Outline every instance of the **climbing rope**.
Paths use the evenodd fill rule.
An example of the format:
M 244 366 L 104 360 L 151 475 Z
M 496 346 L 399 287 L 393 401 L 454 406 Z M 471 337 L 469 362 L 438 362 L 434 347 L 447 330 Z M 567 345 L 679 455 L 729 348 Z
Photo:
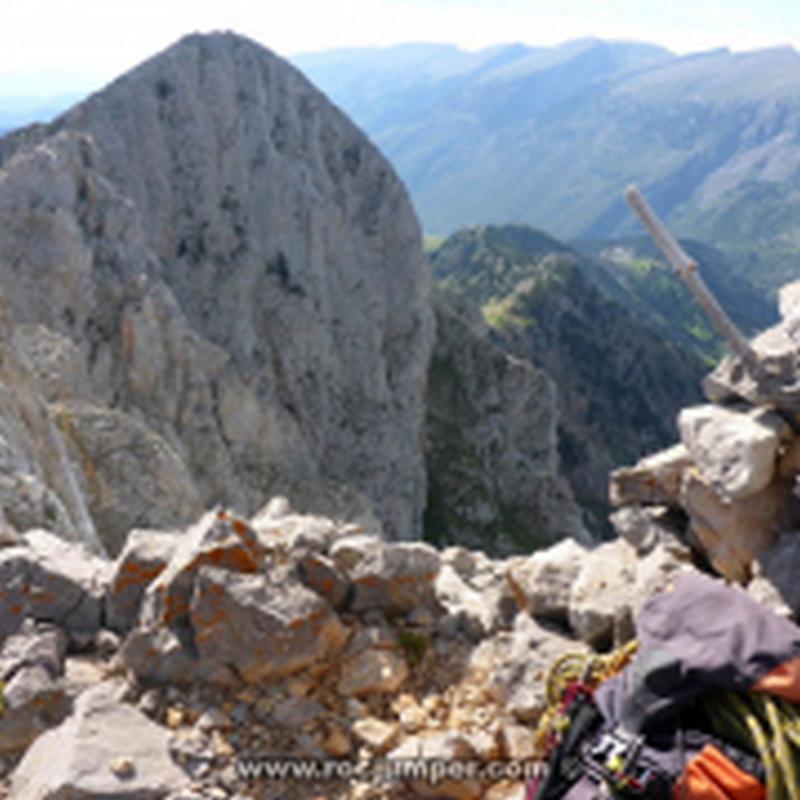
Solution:
M 569 652 L 558 658 L 549 669 L 545 679 L 545 708 L 540 717 L 534 735 L 534 744 L 537 760 L 545 760 L 548 756 L 553 744 L 568 725 L 565 700 L 569 695 L 571 688 L 578 687 L 591 692 L 602 682 L 619 673 L 630 662 L 637 650 L 638 642 L 634 640 L 607 654 L 596 654 L 581 652 Z
M 800 800 L 800 707 L 776 696 L 761 692 L 742 693 L 723 691 L 709 694 L 703 701 L 712 733 L 744 750 L 758 754 L 766 771 L 767 800 Z M 635 655 L 638 643 L 634 640 L 608 654 L 602 655 L 572 652 L 565 654 L 554 662 L 545 679 L 545 707 L 533 736 L 538 760 L 546 760 L 552 748 L 569 723 L 567 708 L 571 692 L 578 688 L 591 692 L 602 682 L 622 671 Z
M 800 800 L 800 782 L 798 778 L 798 766 L 800 762 L 800 707 L 773 695 L 760 692 L 738 693 L 729 691 L 714 693 L 703 701 L 703 706 L 708 715 L 712 733 L 733 744 L 758 754 L 766 771 L 767 800 Z

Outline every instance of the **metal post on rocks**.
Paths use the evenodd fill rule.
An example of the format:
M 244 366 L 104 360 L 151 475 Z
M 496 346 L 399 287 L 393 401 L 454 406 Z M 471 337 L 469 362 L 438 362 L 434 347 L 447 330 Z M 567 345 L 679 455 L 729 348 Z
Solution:
M 739 356 L 747 369 L 754 377 L 761 369 L 759 357 L 748 341 L 719 304 L 703 280 L 699 272 L 698 265 L 685 251 L 658 217 L 637 187 L 631 185 L 625 192 L 625 198 L 681 280 L 687 287 L 696 301 L 718 332 L 723 337 L 735 354 Z

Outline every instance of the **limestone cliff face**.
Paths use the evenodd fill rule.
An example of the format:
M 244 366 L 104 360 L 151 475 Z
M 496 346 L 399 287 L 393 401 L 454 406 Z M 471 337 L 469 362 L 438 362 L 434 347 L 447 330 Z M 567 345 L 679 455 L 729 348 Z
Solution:
M 549 379 L 526 362 L 509 363 L 484 337 L 444 312 L 434 362 L 434 317 L 419 227 L 404 188 L 387 162 L 360 132 L 294 69 L 255 43 L 230 34 L 189 37 L 124 76 L 49 126 L 37 126 L 0 139 L 0 283 L 8 305 L 10 342 L 67 474 L 44 474 L 33 457 L 28 472 L 59 502 L 60 528 L 117 553 L 131 527 L 178 528 L 217 502 L 250 514 L 274 494 L 285 494 L 300 509 L 359 521 L 394 538 L 420 537 L 426 501 L 431 501 L 427 522 L 445 520 L 444 541 L 467 541 L 494 552 L 524 549 L 582 531 L 575 505 L 559 476 L 555 447 L 556 402 Z M 21 526 L 48 525 L 45 516 L 25 512 Z
M 280 482 L 309 483 L 325 478 L 349 483 L 372 499 L 388 529 L 397 536 L 416 535 L 426 493 L 421 437 L 425 377 L 433 331 L 418 225 L 401 182 L 363 135 L 295 70 L 252 42 L 230 35 L 191 36 L 122 78 L 58 121 L 35 149 L 23 146 L 5 163 L 8 200 L 17 236 L 7 237 L 2 266 L 17 321 L 43 324 L 81 346 L 88 382 L 76 388 L 78 397 L 142 417 L 184 457 L 206 503 L 222 502 L 252 511 Z M 22 189 L 23 200 L 12 200 L 15 189 Z
M 97 550 L 101 545 L 78 483 L 78 472 L 69 461 L 63 441 L 37 389 L 37 382 L 26 366 L 13 343 L 13 329 L 5 302 L 0 300 L 0 540 L 7 542 L 8 526 L 21 530 L 45 527 L 68 539 L 75 539 Z
M 131 318 L 139 307 L 155 302 L 168 317 L 168 291 L 157 278 L 157 259 L 147 247 L 135 209 L 96 169 L 97 150 L 88 136 L 65 131 L 15 155 L 0 173 L 0 213 L 7 227 L 0 239 L 0 276 L 8 311 L 3 377 L 8 397 L 24 410 L 17 415 L 10 404 L 0 412 L 6 430 L 2 437 L 12 447 L 31 438 L 30 458 L 14 461 L 12 486 L 32 487 L 26 492 L 43 499 L 6 515 L 17 528 L 45 527 L 98 548 L 116 551 L 134 525 L 169 526 L 193 518 L 204 505 L 182 460 L 183 442 L 159 435 L 161 417 L 148 418 L 129 400 L 136 373 L 131 368 Z M 173 301 L 172 331 L 180 330 L 185 340 L 172 366 L 177 376 L 202 355 L 201 342 L 194 342 Z M 6 511 L 19 508 L 19 488 L 14 499 L 3 500 Z M 192 373 L 198 385 L 203 381 L 198 366 Z M 166 335 L 161 347 L 170 345 Z

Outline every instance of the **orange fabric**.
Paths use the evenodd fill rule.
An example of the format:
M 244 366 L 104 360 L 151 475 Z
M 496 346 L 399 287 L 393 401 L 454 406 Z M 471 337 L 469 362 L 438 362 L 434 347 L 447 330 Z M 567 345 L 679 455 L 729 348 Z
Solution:
M 761 691 L 780 696 L 794 703 L 800 703 L 800 656 L 780 665 L 767 674 L 753 686 L 753 690 Z
M 766 788 L 754 777 L 743 771 L 727 758 L 722 752 L 712 745 L 706 745 L 700 753 L 688 763 L 681 777 L 676 783 L 673 790 L 674 800 L 764 800 L 766 796 Z

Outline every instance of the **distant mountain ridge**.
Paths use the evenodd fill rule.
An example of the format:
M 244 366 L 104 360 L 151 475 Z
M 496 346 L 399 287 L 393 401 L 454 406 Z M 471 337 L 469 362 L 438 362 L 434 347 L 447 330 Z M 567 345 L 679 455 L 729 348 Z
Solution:
M 386 153 L 408 185 L 426 231 L 445 234 L 468 224 L 528 223 L 564 238 L 610 238 L 639 232 L 621 197 L 623 188 L 637 182 L 680 234 L 717 244 L 736 259 L 737 269 L 770 290 L 797 273 L 796 258 L 800 233 L 800 55 L 789 46 L 736 54 L 725 49 L 679 57 L 655 46 L 588 39 L 549 48 L 531 48 L 517 44 L 467 54 L 449 45 L 400 46 L 395 48 L 340 51 L 296 57 L 293 61 L 357 121 Z

